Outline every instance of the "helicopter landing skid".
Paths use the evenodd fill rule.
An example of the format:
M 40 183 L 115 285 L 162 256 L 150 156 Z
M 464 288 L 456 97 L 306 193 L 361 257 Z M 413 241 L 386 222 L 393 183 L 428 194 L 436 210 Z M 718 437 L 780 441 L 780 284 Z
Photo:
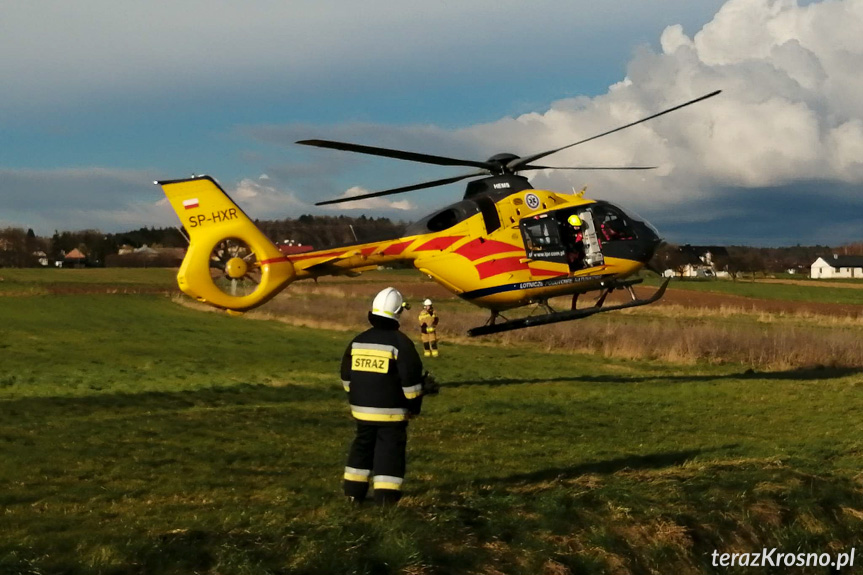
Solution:
M 486 335 L 530 327 L 580 319 L 600 313 L 647 305 L 655 302 L 663 297 L 670 279 L 666 279 L 660 287 L 649 299 L 638 299 L 632 289 L 632 285 L 642 280 L 619 282 L 603 288 L 600 296 L 595 306 L 591 307 L 567 311 L 552 312 L 536 316 L 532 316 L 510 320 L 497 324 L 489 324 L 468 330 L 468 335 L 472 337 Z M 629 292 L 632 300 L 626 303 L 610 306 L 603 306 L 605 298 L 612 290 L 625 287 Z

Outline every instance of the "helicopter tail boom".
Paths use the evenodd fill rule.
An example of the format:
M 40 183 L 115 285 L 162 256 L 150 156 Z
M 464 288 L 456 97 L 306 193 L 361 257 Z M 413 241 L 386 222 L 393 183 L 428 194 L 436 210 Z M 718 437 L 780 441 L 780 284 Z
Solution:
M 293 265 L 209 175 L 179 180 L 158 181 L 189 236 L 190 244 L 177 276 L 179 286 L 184 293 L 198 300 L 223 309 L 245 311 L 265 303 L 296 277 Z M 238 292 L 238 283 L 252 288 Z

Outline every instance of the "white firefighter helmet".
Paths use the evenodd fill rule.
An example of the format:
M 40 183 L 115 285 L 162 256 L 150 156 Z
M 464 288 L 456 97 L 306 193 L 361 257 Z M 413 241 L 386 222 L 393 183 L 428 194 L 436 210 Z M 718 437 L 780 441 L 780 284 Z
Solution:
M 429 307 L 427 306 L 432 306 L 433 304 L 432 300 L 427 298 L 423 302 L 423 306 Z
M 372 314 L 398 321 L 400 315 L 403 309 L 403 298 L 399 291 L 392 287 L 388 287 L 378 293 L 373 300 L 372 309 Z

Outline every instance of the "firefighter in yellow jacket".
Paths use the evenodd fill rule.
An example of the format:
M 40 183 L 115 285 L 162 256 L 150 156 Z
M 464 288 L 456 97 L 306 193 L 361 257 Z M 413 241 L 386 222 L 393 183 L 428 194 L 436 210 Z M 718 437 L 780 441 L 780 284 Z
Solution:
M 432 380 L 424 376 L 422 362 L 411 339 L 399 330 L 399 318 L 404 308 L 402 295 L 396 289 L 389 287 L 377 294 L 368 318 L 372 327 L 354 338 L 344 353 L 341 365 L 341 379 L 348 394 L 351 411 L 357 424 L 356 435 L 350 449 L 344 475 L 344 492 L 351 501 L 360 502 L 365 499 L 371 482 L 373 487 L 375 503 L 392 504 L 400 500 L 406 467 L 407 420 L 420 413 L 425 382 L 432 386 Z M 435 392 L 430 386 L 428 393 Z
M 420 325 L 421 334 L 424 350 L 424 356 L 439 357 L 437 338 L 437 329 L 439 318 L 434 309 L 432 300 L 426 298 L 423 303 L 423 309 L 420 313 L 418 318 Z

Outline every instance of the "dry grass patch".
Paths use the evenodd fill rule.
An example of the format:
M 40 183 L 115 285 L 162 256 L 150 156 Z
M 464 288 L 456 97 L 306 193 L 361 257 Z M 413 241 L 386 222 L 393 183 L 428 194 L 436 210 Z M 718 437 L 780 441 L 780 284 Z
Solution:
M 481 338 L 467 338 L 466 330 L 486 323 L 488 312 L 456 299 L 437 285 L 416 274 L 392 274 L 368 279 L 329 278 L 316 282 L 297 282 L 263 307 L 246 314 L 247 318 L 277 320 L 290 325 L 322 329 L 349 331 L 366 329 L 369 300 L 385 285 L 397 285 L 407 299 L 417 304 L 402 317 L 403 330 L 419 339 L 416 324 L 420 299 L 432 296 L 441 317 L 439 335 L 445 344 L 524 346 L 551 352 L 585 353 L 625 360 L 657 360 L 681 365 L 735 363 L 761 370 L 788 370 L 818 366 L 837 367 L 863 367 L 863 316 L 841 315 L 827 316 L 807 311 L 798 313 L 772 312 L 732 305 L 696 308 L 679 305 L 657 305 L 615 312 L 578 321 L 524 329 Z M 559 298 L 551 303 L 558 309 L 566 309 L 569 298 Z M 536 312 L 526 308 L 506 314 L 514 318 Z M 186 299 L 175 299 L 198 309 L 204 308 Z

